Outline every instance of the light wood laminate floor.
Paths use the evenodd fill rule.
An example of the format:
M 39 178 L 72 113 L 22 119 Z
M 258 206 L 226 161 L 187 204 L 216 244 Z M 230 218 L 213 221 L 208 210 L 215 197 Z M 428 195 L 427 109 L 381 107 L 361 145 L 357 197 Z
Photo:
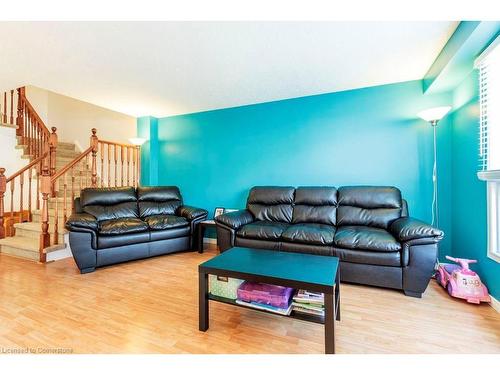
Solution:
M 211 302 L 210 309 L 210 329 L 204 333 L 198 331 L 197 265 L 217 254 L 212 248 L 203 254 L 193 252 L 170 255 L 102 268 L 91 274 L 80 275 L 72 259 L 67 259 L 43 265 L 0 254 L 0 353 L 16 348 L 48 349 L 68 348 L 74 353 L 324 353 L 323 326 Z M 336 324 L 336 353 L 500 353 L 500 315 L 488 305 L 475 306 L 450 298 L 433 280 L 422 299 L 409 298 L 397 291 L 356 285 L 342 284 L 342 321 Z

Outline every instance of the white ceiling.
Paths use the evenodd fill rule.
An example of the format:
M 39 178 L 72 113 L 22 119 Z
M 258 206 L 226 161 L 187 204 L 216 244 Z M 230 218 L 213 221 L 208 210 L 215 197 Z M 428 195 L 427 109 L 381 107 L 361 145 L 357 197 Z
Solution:
M 94 22 L 0 22 L 0 88 L 10 88 L 31 84 L 98 105 L 135 116 L 145 115 L 164 116 L 230 107 L 417 79 L 421 79 L 457 26 L 458 22 Z

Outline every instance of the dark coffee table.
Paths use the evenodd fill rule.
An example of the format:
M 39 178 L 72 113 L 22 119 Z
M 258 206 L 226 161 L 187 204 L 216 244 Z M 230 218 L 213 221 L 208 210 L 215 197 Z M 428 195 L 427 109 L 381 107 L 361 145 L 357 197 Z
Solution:
M 311 316 L 293 311 L 289 317 L 324 324 L 325 328 L 325 354 L 335 354 L 335 339 L 334 335 L 335 319 L 340 321 L 340 286 L 339 259 L 335 257 L 245 248 L 236 247 L 226 251 L 210 260 L 199 265 L 199 331 L 206 331 L 209 327 L 209 300 L 230 304 L 244 308 L 252 308 L 236 304 L 233 300 L 214 296 L 209 294 L 208 281 L 209 274 L 271 284 L 324 293 L 325 317 Z M 274 314 L 271 312 L 257 310 L 266 313 Z

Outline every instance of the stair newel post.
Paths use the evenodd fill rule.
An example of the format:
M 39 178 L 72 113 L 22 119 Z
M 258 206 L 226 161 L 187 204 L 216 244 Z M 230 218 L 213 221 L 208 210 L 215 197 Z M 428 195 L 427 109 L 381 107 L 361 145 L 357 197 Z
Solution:
M 0 168 L 0 239 L 5 238 L 4 217 L 4 195 L 6 191 L 6 183 L 5 168 Z
M 46 260 L 46 255 L 43 250 L 50 245 L 49 225 L 48 220 L 49 220 L 48 209 L 48 200 L 52 190 L 51 177 L 50 175 L 48 163 L 45 161 L 43 166 L 41 178 L 42 209 L 41 214 L 41 218 L 42 224 L 41 226 L 42 232 L 40 236 L 39 246 L 40 262 L 44 263 Z
M 93 187 L 97 187 L 97 162 L 98 142 L 98 138 L 96 135 L 96 128 L 92 128 L 92 135 L 90 138 L 90 144 L 92 148 L 92 159 L 91 174 L 92 172 L 91 181 L 91 186 Z
M 17 89 L 18 100 L 17 103 L 17 114 L 16 123 L 17 127 L 16 132 L 16 136 L 23 136 L 24 124 L 24 113 L 23 109 L 24 103 L 23 104 L 24 91 L 24 87 L 22 87 Z

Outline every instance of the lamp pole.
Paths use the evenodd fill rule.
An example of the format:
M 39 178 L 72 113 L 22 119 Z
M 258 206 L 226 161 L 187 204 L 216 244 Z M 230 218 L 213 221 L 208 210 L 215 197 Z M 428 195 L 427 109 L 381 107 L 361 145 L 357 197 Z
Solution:
M 438 190 L 438 181 L 437 158 L 437 129 L 438 119 L 430 121 L 433 131 L 433 149 L 434 153 L 433 156 L 434 160 L 433 165 L 433 174 L 432 178 L 433 182 L 433 192 L 432 215 L 432 225 L 438 227 L 439 227 Z
M 419 117 L 431 124 L 433 131 L 433 171 L 432 175 L 433 185 L 432 213 L 432 225 L 438 227 L 439 227 L 439 220 L 438 197 L 438 179 L 437 156 L 437 125 L 440 120 L 451 110 L 451 106 L 443 106 L 428 109 L 420 112 L 418 114 Z

